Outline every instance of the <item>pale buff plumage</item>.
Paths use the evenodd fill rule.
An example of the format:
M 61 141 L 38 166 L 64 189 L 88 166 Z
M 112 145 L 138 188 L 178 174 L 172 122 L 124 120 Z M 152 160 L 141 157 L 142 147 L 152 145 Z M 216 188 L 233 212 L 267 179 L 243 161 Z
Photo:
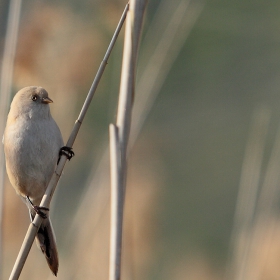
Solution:
M 32 86 L 24 88 L 17 93 L 13 99 L 8 117 L 3 139 L 4 148 L 6 160 L 6 167 L 9 179 L 18 194 L 26 200 L 27 195 L 34 205 L 39 205 L 43 195 L 55 169 L 59 155 L 59 151 L 63 144 L 61 133 L 57 125 L 51 115 L 49 105 L 52 101 L 48 96 L 48 92 L 41 87 Z M 58 268 L 58 256 L 56 246 L 55 238 L 49 217 L 47 217 L 42 223 L 37 235 L 37 242 L 44 254 L 52 271 L 56 276 Z M 35 213 L 28 203 L 31 218 L 34 218 Z

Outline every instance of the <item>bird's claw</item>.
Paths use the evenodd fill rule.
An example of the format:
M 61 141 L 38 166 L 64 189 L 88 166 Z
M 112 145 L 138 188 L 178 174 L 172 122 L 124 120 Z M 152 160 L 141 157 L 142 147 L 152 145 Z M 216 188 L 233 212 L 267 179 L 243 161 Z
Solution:
M 36 213 L 37 214 L 44 219 L 48 218 L 47 217 L 47 216 L 43 211 L 42 213 L 42 209 L 44 211 L 49 211 L 49 208 L 37 206 L 36 205 L 32 205 L 34 206 L 32 207 Z
M 33 203 L 27 195 L 26 198 L 30 204 L 32 208 L 36 213 L 37 214 L 42 218 L 45 219 L 47 218 L 47 215 L 42 211 L 49 211 L 49 208 L 45 207 L 41 207 L 33 204 Z
M 72 148 L 65 146 L 64 146 L 60 149 L 59 154 L 58 164 L 62 155 L 65 155 L 69 161 L 70 161 L 73 156 L 75 155 L 72 149 Z

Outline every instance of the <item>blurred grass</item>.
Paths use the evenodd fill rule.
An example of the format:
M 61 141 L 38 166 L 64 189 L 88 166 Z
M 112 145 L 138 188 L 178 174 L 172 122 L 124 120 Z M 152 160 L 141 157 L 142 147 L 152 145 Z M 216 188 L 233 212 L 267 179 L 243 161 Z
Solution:
M 124 265 L 125 279 L 221 279 L 225 268 L 242 164 L 253 111 L 261 105 L 270 109 L 271 116 L 263 159 L 262 180 L 279 124 L 279 87 L 280 57 L 279 52 L 280 4 L 276 1 L 226 1 L 216 0 L 207 2 L 195 25 L 166 78 L 158 96 L 131 154 L 129 169 L 125 248 L 127 255 Z M 45 86 L 54 102 L 51 108 L 54 116 L 60 126 L 65 140 L 69 133 L 126 1 L 67 1 L 55 2 L 25 1 L 20 34 L 14 84 L 15 89 L 31 84 Z M 88 224 L 83 226 L 87 232 L 81 233 L 69 226 L 78 208 L 92 170 L 96 169 L 108 141 L 108 125 L 115 117 L 122 48 L 122 37 L 117 44 L 74 148 L 77 156 L 66 166 L 51 212 L 58 241 L 61 267 L 57 279 L 64 279 L 68 272 L 78 272 L 71 279 L 87 279 L 93 275 L 98 279 L 105 279 L 107 274 L 106 261 L 108 253 L 108 206 L 105 199 L 95 203 L 101 207 L 91 212 L 93 205 L 88 205 L 86 215 L 100 215 L 92 233 Z M 9 273 L 27 227 L 28 213 L 10 186 L 7 186 L 5 216 L 5 280 Z M 280 249 L 278 237 L 279 218 L 272 218 L 271 226 L 262 228 L 272 231 L 262 248 L 256 240 L 254 249 L 259 253 L 250 260 L 260 268 L 260 279 L 279 279 L 279 266 L 269 259 L 277 259 Z M 35 248 L 31 253 L 23 272 L 22 279 L 48 278 L 48 269 L 40 252 Z M 144 37 L 161 1 L 149 1 Z M 92 240 L 82 245 L 82 234 L 88 235 Z M 1 15 L 5 14 L 5 1 L 0 5 Z M 102 186 L 105 198 L 108 186 L 105 182 Z M 162 30 L 154 33 L 154 37 L 160 38 Z M 71 236 L 68 242 L 64 242 L 66 233 Z M 170 18 L 170 10 L 166 10 L 166 18 Z M 87 249 L 87 253 L 81 258 L 81 252 Z M 35 261 L 38 272 L 33 271 Z M 140 51 L 140 59 L 146 55 Z M 0 31 L 1 41 L 4 34 Z M 0 19 L 3 24 L 5 16 Z

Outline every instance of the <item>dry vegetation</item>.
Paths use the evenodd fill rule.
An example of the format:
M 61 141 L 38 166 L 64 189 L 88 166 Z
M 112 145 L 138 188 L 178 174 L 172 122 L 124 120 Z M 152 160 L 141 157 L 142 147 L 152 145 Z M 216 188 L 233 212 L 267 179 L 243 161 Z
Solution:
M 225 273 L 226 259 L 218 266 L 203 248 L 195 245 L 187 252 L 178 250 L 177 256 L 168 256 L 168 264 L 158 261 L 168 245 L 164 243 L 160 232 L 165 192 L 162 187 L 167 179 L 168 170 L 163 163 L 162 146 L 162 135 L 157 131 L 161 128 L 153 127 L 149 131 L 138 139 L 130 155 L 125 210 L 124 233 L 123 280 L 154 279 L 153 275 L 164 275 L 163 280 L 201 280 L 210 280 L 235 279 L 237 273 L 244 264 L 243 279 L 250 280 L 279 280 L 280 232 L 278 208 L 263 219 L 252 220 L 249 228 L 244 231 L 238 227 L 230 254 L 228 266 L 235 269 L 228 274 Z M 118 1 L 113 4 L 106 0 L 106 5 L 88 4 L 95 13 L 93 17 L 86 17 L 65 5 L 58 6 L 41 2 L 24 11 L 20 31 L 15 66 L 13 91 L 28 85 L 40 85 L 47 89 L 51 97 L 55 102 L 51 107 L 52 112 L 59 125 L 66 140 L 82 104 L 124 6 L 125 1 Z M 109 64 L 117 73 L 110 72 L 100 86 L 103 95 L 98 95 L 93 102 L 98 114 L 91 111 L 74 147 L 76 156 L 67 167 L 51 210 L 57 237 L 60 256 L 60 267 L 57 279 L 108 279 L 109 229 L 109 157 L 105 150 L 108 145 L 108 125 L 115 116 L 115 102 L 118 88 L 109 87 L 117 84 L 116 80 L 119 76 L 120 48 L 118 45 L 115 54 Z M 27 211 L 7 180 L 5 189 L 4 222 L 4 280 L 8 277 L 29 223 Z M 23 271 L 21 279 L 53 279 L 39 250 L 34 245 Z M 244 250 L 244 239 L 247 247 L 245 262 L 240 264 L 241 259 L 233 259 L 232 253 Z M 211 32 L 215 27 L 215 21 L 206 26 Z M 185 212 L 177 219 L 182 219 L 190 213 Z M 169 108 L 174 116 L 178 108 Z M 168 69 L 161 79 L 167 79 Z M 194 119 L 199 113 L 192 115 L 190 110 L 190 117 Z M 165 139 L 169 147 L 174 143 Z M 263 169 L 259 175 L 262 180 Z M 168 67 L 172 66 L 175 56 Z M 194 212 L 199 211 L 197 204 Z M 207 161 L 203 157 L 202 165 Z M 219 25 L 219 30 L 226 27 Z M 194 96 L 194 102 L 199 103 Z M 277 192 L 273 198 L 278 198 Z M 161 115 L 157 118 L 166 117 Z

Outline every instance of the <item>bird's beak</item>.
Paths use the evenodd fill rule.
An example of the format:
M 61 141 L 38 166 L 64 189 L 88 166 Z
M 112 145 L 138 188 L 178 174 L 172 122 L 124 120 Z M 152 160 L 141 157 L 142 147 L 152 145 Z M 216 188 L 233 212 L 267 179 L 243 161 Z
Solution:
M 42 103 L 46 104 L 50 103 L 54 103 L 53 102 L 49 97 L 46 97 L 42 98 Z

